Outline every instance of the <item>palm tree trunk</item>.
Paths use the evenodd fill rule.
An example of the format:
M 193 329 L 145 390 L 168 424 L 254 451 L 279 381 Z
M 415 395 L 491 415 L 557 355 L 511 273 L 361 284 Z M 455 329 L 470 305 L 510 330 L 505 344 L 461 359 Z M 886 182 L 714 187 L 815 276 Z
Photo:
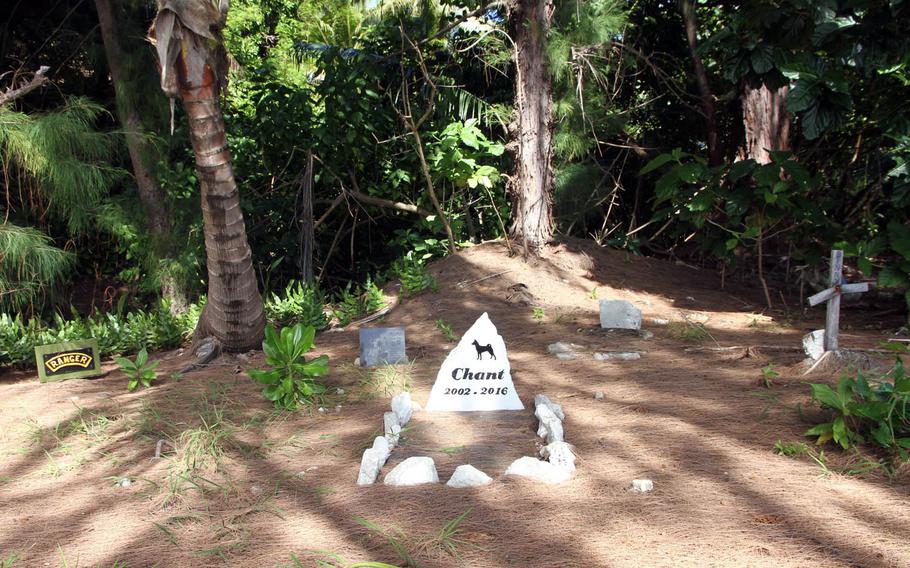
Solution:
M 153 164 L 156 153 L 143 134 L 144 130 L 140 116 L 130 92 L 131 88 L 124 51 L 120 43 L 119 31 L 110 0 L 95 0 L 107 62 L 115 91 L 117 115 L 122 125 L 140 200 L 145 212 L 154 247 L 160 258 L 171 258 L 172 234 L 171 218 L 166 203 L 166 196 L 155 175 Z M 162 296 L 166 299 L 173 314 L 186 311 L 187 303 L 184 291 L 172 274 L 165 270 L 159 273 Z
M 262 341 L 265 319 L 262 302 L 254 272 L 237 187 L 232 170 L 223 119 L 218 99 L 218 78 L 210 63 L 206 39 L 186 34 L 180 41 L 180 54 L 177 61 L 178 87 L 188 118 L 192 144 L 196 158 L 196 168 L 200 180 L 208 274 L 208 300 L 196 328 L 196 339 L 212 335 L 227 351 L 240 351 L 258 347 Z
M 512 201 L 512 224 L 510 230 L 512 237 L 522 242 L 526 253 L 537 254 L 553 237 L 552 196 L 554 177 L 552 167 L 552 94 L 546 52 L 546 39 L 552 17 L 553 7 L 551 0 L 513 0 L 510 6 L 511 34 L 514 42 L 516 69 L 515 92 L 515 118 L 511 126 L 513 138 L 510 148 L 514 155 L 514 169 L 508 188 Z

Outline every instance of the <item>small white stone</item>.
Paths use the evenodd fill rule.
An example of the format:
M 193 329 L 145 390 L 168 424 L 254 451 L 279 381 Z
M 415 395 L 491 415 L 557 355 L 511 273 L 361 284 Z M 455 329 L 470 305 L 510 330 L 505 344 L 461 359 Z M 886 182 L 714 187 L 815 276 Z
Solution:
M 548 405 L 542 404 L 536 407 L 535 414 L 539 420 L 539 424 L 537 434 L 546 439 L 548 443 L 564 441 L 564 432 L 562 422 Z
M 336 393 L 340 395 L 341 395 L 345 394 L 345 390 L 342 388 L 337 388 Z
M 363 455 L 357 481 L 358 485 L 370 485 L 375 483 L 381 468 L 387 460 L 391 452 L 391 449 L 385 437 L 377 436 L 374 440 L 373 446 L 365 451 Z
M 574 345 L 568 343 L 560 342 L 556 342 L 558 343 L 549 344 L 547 348 L 547 352 L 552 354 L 561 353 L 571 353 L 574 349 Z
M 465 464 L 457 467 L 445 486 L 456 488 L 479 486 L 486 485 L 492 482 L 492 478 L 483 472 L 469 464 Z
M 664 326 L 669 325 L 669 321 L 668 319 L 660 318 L 652 318 L 650 321 L 652 324 L 660 326 Z
M 639 352 L 595 352 L 593 356 L 594 359 L 599 361 L 610 360 L 636 360 L 642 358 Z
M 597 400 L 603 400 L 605 397 L 605 393 L 602 391 L 596 391 L 593 397 Z
M 318 410 L 318 412 L 323 413 L 327 410 L 323 407 L 319 407 Z
M 398 486 L 408 486 L 431 483 L 438 483 L 439 479 L 435 464 L 432 458 L 428 457 L 419 457 L 415 456 L 406 459 L 393 468 L 385 477 L 383 482 L 385 485 Z
M 565 442 L 553 442 L 541 448 L 540 455 L 554 465 L 568 471 L 575 471 L 575 455 L 571 450 L 571 446 Z
M 391 409 L 397 416 L 399 425 L 403 427 L 410 421 L 413 411 L 413 404 L 410 393 L 406 392 L 402 392 L 392 398 L 391 405 Z
M 388 441 L 390 446 L 394 447 L 398 444 L 401 428 L 396 413 L 390 411 L 384 413 L 383 417 L 384 425 L 384 431 L 385 437 Z
M 573 360 L 577 359 L 577 355 L 574 353 L 556 353 L 556 357 L 560 360 L 566 361 Z
M 361 366 L 361 361 L 360 357 L 356 357 L 354 361 L 354 365 L 358 367 Z
M 550 400 L 546 395 L 542 394 L 537 394 L 534 399 L 535 408 L 541 405 L 545 405 L 561 420 L 565 420 L 565 415 L 561 405 L 555 403 Z
M 129 488 L 132 484 L 130 479 L 128 478 L 124 478 L 119 481 L 118 485 L 122 488 Z
M 340 405 L 336 405 L 335 410 L 336 413 L 340 413 L 342 408 L 342 406 Z
M 526 456 L 518 459 L 508 466 L 505 475 L 515 475 L 532 478 L 547 484 L 553 484 L 562 482 L 568 480 L 572 473 L 549 462 L 539 460 L 535 458 Z
M 256 484 L 253 484 L 250 489 L 252 495 L 255 497 L 262 495 L 263 491 L 263 489 L 260 485 Z
M 653 481 L 649 479 L 638 479 L 632 481 L 631 487 L 632 491 L 644 493 L 649 492 L 653 490 Z
M 627 329 L 638 330 L 641 326 L 641 311 L 634 306 L 629 302 L 622 300 L 609 300 L 605 299 L 600 301 L 600 317 L 601 327 L 607 329 Z
M 807 334 L 803 338 L 803 347 L 807 356 L 814 360 L 818 360 L 824 353 L 824 330 L 820 329 L 821 330 L 815 330 Z

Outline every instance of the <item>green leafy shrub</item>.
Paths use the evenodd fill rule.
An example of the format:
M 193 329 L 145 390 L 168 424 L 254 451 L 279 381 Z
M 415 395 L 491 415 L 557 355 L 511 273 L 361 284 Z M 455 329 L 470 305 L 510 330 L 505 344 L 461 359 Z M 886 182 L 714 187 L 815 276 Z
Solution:
M 141 386 L 149 388 L 157 375 L 155 370 L 161 361 L 148 362 L 148 351 L 143 347 L 138 353 L 134 361 L 121 357 L 115 358 L 115 362 L 119 365 L 123 373 L 128 379 L 128 390 L 132 391 Z
M 136 353 L 143 348 L 155 350 L 176 347 L 192 334 L 201 311 L 201 305 L 192 305 L 185 315 L 176 316 L 170 313 L 165 304 L 161 303 L 152 310 L 134 310 L 124 314 L 120 311 L 94 315 L 83 318 L 74 312 L 72 319 L 66 319 L 58 313 L 47 323 L 37 318 L 24 319 L 19 315 L 0 314 L 0 367 L 32 362 L 34 346 L 91 338 L 97 338 L 101 356 Z
M 832 420 L 817 425 L 805 432 L 807 436 L 817 436 L 817 445 L 832 440 L 845 449 L 854 444 L 868 441 L 897 454 L 903 462 L 908 460 L 910 447 L 910 376 L 906 375 L 902 361 L 899 357 L 894 367 L 874 389 L 860 372 L 855 379 L 845 376 L 840 378 L 836 390 L 825 384 L 810 384 L 813 398 L 823 407 L 832 411 Z
M 368 277 L 363 287 L 354 288 L 350 281 L 340 294 L 333 313 L 338 318 L 340 326 L 346 326 L 353 320 L 381 309 L 387 304 L 380 288 Z
M 302 324 L 306 326 L 311 326 L 318 330 L 324 329 L 329 324 L 324 311 L 325 303 L 325 296 L 317 285 L 290 282 L 285 289 L 283 297 L 273 293 L 264 300 L 264 307 L 269 320 L 280 326 L 285 326 L 293 324 Z
M 425 260 L 419 257 L 412 251 L 405 256 L 399 259 L 394 263 L 393 268 L 395 275 L 399 278 L 403 295 L 407 296 L 411 295 L 415 295 L 425 290 L 429 289 L 434 291 L 438 289 L 438 284 L 436 280 L 427 270 Z
M 266 386 L 262 392 L 263 396 L 274 403 L 276 407 L 287 409 L 296 409 L 300 403 L 325 392 L 325 386 L 313 380 L 328 373 L 328 355 L 323 355 L 309 361 L 305 359 L 304 354 L 314 347 L 315 327 L 298 324 L 293 327 L 284 327 L 279 333 L 272 326 L 266 327 L 263 348 L 270 369 L 252 369 L 247 372 L 254 380 Z

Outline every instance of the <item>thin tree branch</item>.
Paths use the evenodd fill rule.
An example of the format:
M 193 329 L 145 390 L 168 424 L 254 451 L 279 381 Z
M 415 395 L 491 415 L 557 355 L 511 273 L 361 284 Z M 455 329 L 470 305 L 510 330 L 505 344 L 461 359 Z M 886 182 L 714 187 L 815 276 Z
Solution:
M 0 95 L 0 105 L 4 105 L 33 91 L 44 85 L 48 80 L 46 74 L 51 68 L 47 66 L 41 66 L 28 83 L 18 88 L 10 88 L 4 93 Z

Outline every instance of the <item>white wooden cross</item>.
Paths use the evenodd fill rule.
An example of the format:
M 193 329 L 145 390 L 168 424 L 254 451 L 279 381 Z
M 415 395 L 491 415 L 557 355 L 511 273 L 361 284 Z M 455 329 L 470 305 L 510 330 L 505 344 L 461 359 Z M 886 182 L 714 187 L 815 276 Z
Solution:
M 832 250 L 831 254 L 829 283 L 830 287 L 808 298 L 809 305 L 814 306 L 827 301 L 827 310 L 824 337 L 824 351 L 838 351 L 838 344 L 839 316 L 841 295 L 847 293 L 860 293 L 869 291 L 869 283 L 842 284 L 843 250 Z

